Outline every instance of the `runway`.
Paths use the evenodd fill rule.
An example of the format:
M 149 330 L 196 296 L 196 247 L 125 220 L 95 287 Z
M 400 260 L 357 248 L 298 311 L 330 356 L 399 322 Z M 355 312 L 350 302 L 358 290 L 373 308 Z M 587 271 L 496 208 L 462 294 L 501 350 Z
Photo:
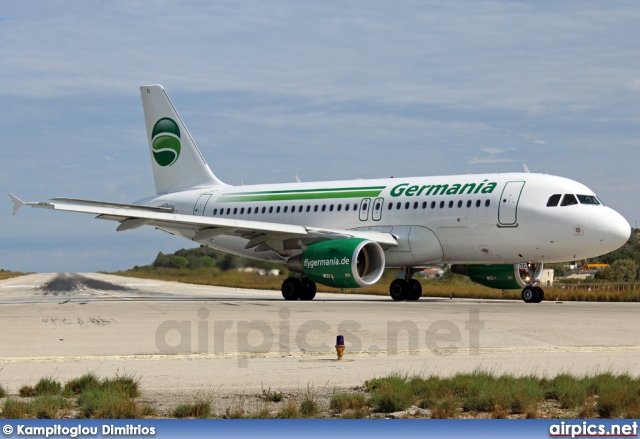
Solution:
M 262 387 L 281 390 L 305 389 L 309 384 L 318 389 L 348 388 L 361 385 L 365 380 L 395 372 L 449 375 L 479 368 L 501 373 L 552 375 L 562 372 L 585 374 L 607 371 L 640 374 L 639 303 L 593 303 L 577 302 L 528 304 L 518 301 L 492 301 L 453 299 L 422 299 L 417 302 L 394 302 L 389 297 L 319 293 L 313 302 L 285 302 L 278 291 L 246 290 L 128 278 L 88 272 L 84 274 L 36 274 L 0 281 L 0 382 L 10 393 L 47 375 L 65 381 L 91 371 L 102 376 L 127 373 L 140 377 L 143 390 L 150 395 L 192 395 L 202 391 L 230 395 L 260 393 Z M 345 335 L 346 347 L 344 360 L 337 362 L 334 347 L 337 334 Z

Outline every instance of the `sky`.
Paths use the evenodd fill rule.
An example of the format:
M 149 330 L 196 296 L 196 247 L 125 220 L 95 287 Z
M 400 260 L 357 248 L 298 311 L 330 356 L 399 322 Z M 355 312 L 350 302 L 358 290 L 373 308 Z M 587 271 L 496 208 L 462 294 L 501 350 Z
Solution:
M 625 1 L 332 1 L 312 2 L 247 0 L 221 1 L 0 1 L 0 198 L 0 268 L 20 271 L 63 272 L 114 271 L 151 263 L 159 251 L 169 253 L 194 244 L 148 227 L 116 233 L 116 223 L 96 220 L 90 215 L 25 208 L 13 217 L 10 192 L 27 201 L 43 201 L 57 196 L 129 203 L 155 193 L 138 86 L 162 83 L 216 176 L 228 184 L 272 183 L 327 180 L 523 171 L 523 162 L 533 172 L 565 176 L 585 184 L 634 226 L 640 215 L 637 197 L 640 138 L 640 3 Z

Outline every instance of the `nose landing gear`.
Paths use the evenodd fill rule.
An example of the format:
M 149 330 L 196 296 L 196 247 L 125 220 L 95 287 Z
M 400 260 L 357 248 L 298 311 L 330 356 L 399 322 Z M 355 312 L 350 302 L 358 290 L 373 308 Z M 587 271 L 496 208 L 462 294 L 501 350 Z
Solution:
M 540 303 L 544 298 L 544 292 L 541 287 L 535 286 L 540 280 L 543 269 L 543 264 L 541 263 L 537 264 L 529 263 L 525 272 L 528 271 L 525 279 L 527 284 L 522 291 L 522 298 L 525 303 Z

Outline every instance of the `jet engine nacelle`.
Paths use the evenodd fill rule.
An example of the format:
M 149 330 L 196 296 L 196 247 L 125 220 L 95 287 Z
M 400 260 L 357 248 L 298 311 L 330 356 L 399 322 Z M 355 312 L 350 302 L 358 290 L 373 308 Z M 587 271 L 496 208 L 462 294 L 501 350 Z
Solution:
M 474 282 L 489 287 L 504 290 L 512 290 L 525 288 L 526 284 L 521 275 L 520 264 L 493 264 L 491 265 L 452 265 L 451 270 L 453 273 L 469 277 Z
M 328 286 L 342 288 L 355 288 L 373 285 L 379 280 L 383 273 L 385 265 L 385 259 L 383 251 L 379 244 L 369 240 L 357 238 L 332 240 L 313 243 L 300 255 L 289 258 L 287 265 L 290 270 L 302 273 L 314 282 Z

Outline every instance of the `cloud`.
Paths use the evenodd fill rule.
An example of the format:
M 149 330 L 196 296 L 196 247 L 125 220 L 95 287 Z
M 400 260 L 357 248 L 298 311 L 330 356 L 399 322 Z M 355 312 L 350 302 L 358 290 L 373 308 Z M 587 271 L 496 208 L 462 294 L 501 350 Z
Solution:
M 506 158 L 490 157 L 479 157 L 477 156 L 467 161 L 468 164 L 489 164 L 502 163 L 517 162 L 518 160 Z
M 616 175 L 635 175 L 640 152 L 637 146 L 639 45 L 636 40 L 640 11 L 634 3 L 466 1 L 455 2 L 373 1 L 367 3 L 259 1 L 180 2 L 157 1 L 152 8 L 143 2 L 114 3 L 91 0 L 71 4 L 44 2 L 34 9 L 28 2 L 4 2 L 1 19 L 0 118 L 4 143 L 0 193 L 14 192 L 26 199 L 43 200 L 53 195 L 130 202 L 154 192 L 138 86 L 147 83 L 163 83 L 214 172 L 224 181 L 254 183 L 290 182 L 296 172 L 305 181 L 416 175 L 466 174 L 484 165 L 526 161 L 531 168 L 574 178 L 593 187 L 628 218 L 640 218 L 640 207 L 614 189 Z M 84 245 L 78 256 L 97 248 L 109 248 L 103 258 L 70 257 L 57 263 L 56 269 L 87 270 L 123 268 L 121 255 L 135 249 L 137 260 L 126 260 L 129 265 L 148 263 L 138 258 L 144 253 L 154 256 L 161 248 L 187 246 L 190 242 L 142 228 L 124 235 L 115 247 L 113 227 L 95 228 L 95 239 L 84 244 L 75 233 L 87 225 L 79 216 L 27 211 L 7 221 L 7 234 L 16 237 L 10 259 L 2 250 L 0 261 L 12 261 L 21 271 L 48 270 L 45 256 L 35 266 L 20 256 L 23 248 L 53 246 L 47 236 L 58 236 L 55 246 Z M 542 139 L 553 139 L 553 156 L 533 153 L 532 145 L 546 145 Z M 57 224 L 49 232 L 43 224 Z M 507 166 L 485 166 L 502 171 Z M 44 231 L 34 238 L 33 229 Z

